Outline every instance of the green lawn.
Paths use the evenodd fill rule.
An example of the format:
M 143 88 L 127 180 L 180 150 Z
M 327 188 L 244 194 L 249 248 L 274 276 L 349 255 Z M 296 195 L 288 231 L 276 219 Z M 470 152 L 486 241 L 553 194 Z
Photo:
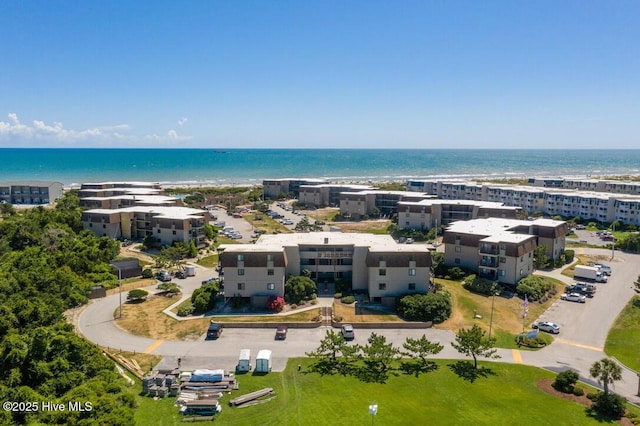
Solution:
M 605 345 L 605 351 L 608 355 L 613 356 L 628 367 L 640 372 L 640 307 L 633 304 L 634 300 L 640 302 L 640 296 L 635 296 L 627 305 L 617 318 L 607 337 Z
M 217 266 L 218 264 L 218 257 L 219 257 L 217 253 L 216 253 L 201 258 L 197 263 L 199 265 L 204 267 L 213 268 Z
M 310 359 L 292 359 L 284 373 L 271 373 L 265 376 L 243 375 L 238 376 L 240 390 L 234 392 L 233 397 L 267 387 L 275 388 L 275 400 L 244 408 L 232 408 L 228 406 L 229 396 L 222 397 L 223 411 L 215 417 L 215 425 L 368 425 L 372 420 L 368 413 L 368 405 L 375 402 L 380 406 L 374 424 L 385 425 L 441 425 L 462 424 L 485 425 L 541 424 L 566 425 L 585 425 L 602 423 L 587 415 L 585 406 L 546 394 L 535 385 L 539 379 L 555 377 L 553 373 L 532 367 L 521 365 L 481 362 L 480 365 L 490 369 L 491 374 L 479 378 L 473 383 L 466 381 L 454 374 L 449 366 L 453 361 L 441 360 L 437 371 L 416 377 L 403 374 L 390 378 L 386 384 L 364 383 L 351 377 L 325 376 L 305 372 Z M 181 423 L 177 408 L 173 407 L 173 398 L 155 401 L 146 397 L 139 397 L 140 406 L 136 413 L 136 425 L 176 425 Z M 297 364 L 302 364 L 302 372 L 297 371 Z

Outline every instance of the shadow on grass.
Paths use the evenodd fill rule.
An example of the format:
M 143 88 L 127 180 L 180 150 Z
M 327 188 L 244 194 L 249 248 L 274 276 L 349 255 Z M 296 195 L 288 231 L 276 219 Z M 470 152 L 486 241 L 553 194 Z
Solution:
M 425 374 L 434 371 L 438 369 L 438 365 L 432 361 L 427 361 L 425 362 L 402 362 L 400 366 L 400 370 L 405 374 L 410 375 L 417 377 L 421 374 Z
M 496 375 L 490 368 L 482 367 L 475 368 L 472 362 L 464 361 L 459 361 L 448 365 L 451 370 L 459 377 L 472 383 L 480 377 L 487 377 L 490 375 Z

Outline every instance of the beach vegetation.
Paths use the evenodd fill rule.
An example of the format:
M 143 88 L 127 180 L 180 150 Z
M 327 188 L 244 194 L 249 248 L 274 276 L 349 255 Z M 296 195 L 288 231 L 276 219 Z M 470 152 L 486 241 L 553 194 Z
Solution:
M 419 294 L 411 294 L 400 298 L 397 305 L 397 310 L 400 316 L 409 321 L 430 321 L 434 323 L 442 323 L 450 317 L 452 310 L 452 302 L 450 294 L 445 291 L 437 293 L 429 293 L 425 295 Z
M 64 316 L 65 312 L 86 303 L 92 286 L 117 283 L 109 265 L 118 255 L 120 246 L 117 241 L 81 230 L 81 212 L 75 192 L 69 192 L 52 208 L 39 207 L 4 215 L 0 223 L 0 356 L 0 393 L 5 401 L 49 401 L 62 402 L 80 400 L 93 403 L 95 409 L 89 412 L 72 412 L 56 413 L 40 411 L 29 412 L 7 411 L 0 412 L 0 424 L 128 424 L 132 424 L 135 398 L 127 389 L 125 383 L 114 370 L 114 363 L 103 355 L 100 349 L 77 335 Z

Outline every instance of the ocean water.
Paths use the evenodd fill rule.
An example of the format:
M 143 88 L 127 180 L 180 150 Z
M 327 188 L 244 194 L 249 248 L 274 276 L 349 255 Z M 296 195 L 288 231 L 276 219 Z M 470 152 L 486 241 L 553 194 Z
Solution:
M 342 181 L 399 180 L 410 178 L 493 176 L 497 177 L 564 176 L 594 176 L 640 174 L 640 150 L 457 150 L 329 149 L 325 150 L 317 149 L 34 149 L 0 148 L 0 181 L 29 180 L 57 180 L 68 186 L 85 182 L 112 181 L 149 181 L 170 184 L 235 184 L 258 183 L 265 178 L 307 177 L 326 178 Z

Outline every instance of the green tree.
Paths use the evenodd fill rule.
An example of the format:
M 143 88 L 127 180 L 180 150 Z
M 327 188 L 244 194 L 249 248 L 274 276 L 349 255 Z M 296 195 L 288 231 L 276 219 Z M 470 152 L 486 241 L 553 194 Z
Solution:
M 411 321 L 432 321 L 435 323 L 440 323 L 446 320 L 451 315 L 452 307 L 451 297 L 449 292 L 443 291 L 436 293 L 429 293 L 425 295 L 419 294 L 413 294 L 402 297 L 398 303 L 397 308 L 399 314 L 404 318 Z
M 384 336 L 373 333 L 369 336 L 367 345 L 360 348 L 365 366 L 360 372 L 359 376 L 366 381 L 372 381 L 380 383 L 384 383 L 388 377 L 388 373 L 393 369 L 392 363 L 400 358 L 400 350 L 387 342 Z
M 590 375 L 597 380 L 597 382 L 603 386 L 605 395 L 609 394 L 608 386 L 613 383 L 622 379 L 622 372 L 620 366 L 612 360 L 608 358 L 604 358 L 599 361 L 595 362 L 590 369 Z
M 293 276 L 286 281 L 285 286 L 285 297 L 288 302 L 297 304 L 304 300 L 310 299 L 313 295 L 317 293 L 317 287 L 314 281 L 307 277 L 303 276 Z
M 579 378 L 578 373 L 572 370 L 568 369 L 559 373 L 556 378 L 552 385 L 555 389 L 561 392 L 566 393 L 573 393 L 575 384 L 576 384 Z
M 542 245 L 534 249 L 534 265 L 536 269 L 542 269 L 548 266 L 550 261 L 549 257 L 546 253 L 546 247 Z
M 444 346 L 436 342 L 432 342 L 423 334 L 419 339 L 407 337 L 403 346 L 404 350 L 403 355 L 417 359 L 417 366 L 419 371 L 427 371 L 435 368 L 436 364 L 427 358 L 429 356 L 438 354 L 443 350 Z
M 455 342 L 451 342 L 451 344 L 459 353 L 473 357 L 474 365 L 474 369 L 477 369 L 477 357 L 483 357 L 493 359 L 501 358 L 497 353 L 497 349 L 494 348 L 496 340 L 495 338 L 489 338 L 485 337 L 485 331 L 480 328 L 476 323 L 471 329 L 461 329 L 456 333 Z
M 337 372 L 344 374 L 351 370 L 351 366 L 355 358 L 357 348 L 354 346 L 349 346 L 341 333 L 337 333 L 332 330 L 328 330 L 320 343 L 319 347 L 305 355 L 316 360 L 312 366 L 312 370 L 324 374 L 334 374 Z

